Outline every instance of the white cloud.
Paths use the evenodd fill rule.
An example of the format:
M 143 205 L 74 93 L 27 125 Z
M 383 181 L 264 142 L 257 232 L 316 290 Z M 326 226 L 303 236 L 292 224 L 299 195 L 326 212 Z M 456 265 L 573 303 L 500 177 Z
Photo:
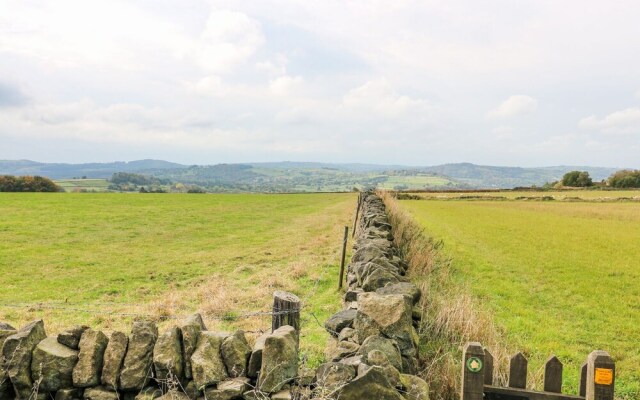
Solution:
M 270 81 L 269 84 L 270 91 L 275 95 L 280 96 L 284 96 L 292 94 L 298 87 L 299 89 L 303 82 L 303 78 L 299 76 L 294 77 L 285 75 Z
M 579 127 L 586 130 L 597 130 L 605 134 L 616 135 L 627 135 L 636 134 L 640 136 L 640 107 L 634 107 L 614 112 L 607 115 L 603 118 L 599 118 L 594 115 L 584 118 L 579 121 Z
M 200 66 L 206 70 L 214 73 L 227 72 L 236 66 L 248 60 L 265 41 L 259 22 L 242 13 L 228 10 L 213 10 L 208 19 L 199 41 L 193 50 L 192 55 Z
M 535 112 L 537 108 L 537 100 L 527 95 L 512 95 L 497 107 L 487 113 L 487 118 L 494 119 L 507 118 Z
M 398 117 L 411 112 L 425 112 L 429 111 L 429 104 L 425 100 L 412 98 L 408 96 L 398 94 L 385 78 L 369 81 L 362 85 L 351 90 L 343 96 L 342 104 L 347 109 L 360 111 L 375 116 Z

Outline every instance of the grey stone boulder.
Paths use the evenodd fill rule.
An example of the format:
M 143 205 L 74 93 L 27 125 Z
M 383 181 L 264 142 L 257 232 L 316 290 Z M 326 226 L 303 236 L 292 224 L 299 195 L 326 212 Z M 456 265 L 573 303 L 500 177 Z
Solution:
M 353 367 L 357 369 L 359 365 L 363 363 L 363 359 L 362 355 L 354 355 L 356 356 L 347 357 L 340 360 L 339 362 Z
M 162 382 L 167 382 L 167 380 L 171 380 L 175 382 L 179 382 L 183 376 L 182 334 L 180 328 L 176 327 L 172 327 L 161 335 L 158 338 L 153 349 L 153 361 L 157 379 Z
M 33 383 L 31 376 L 31 369 L 32 353 L 37 344 L 46 338 L 46 334 L 42 320 L 38 320 L 30 323 L 19 330 L 15 333 L 5 338 L 2 348 L 2 355 L 6 361 L 6 372 L 9 377 L 14 389 L 15 393 L 17 399 L 28 399 L 31 395 Z
M 388 254 L 382 249 L 378 247 L 370 245 L 365 245 L 365 246 L 358 248 L 354 253 L 351 260 L 352 263 L 357 263 L 359 262 L 364 263 L 369 262 L 373 260 L 380 259 L 384 259 L 388 258 Z
M 367 356 L 367 361 L 368 365 L 381 367 L 390 384 L 397 388 L 401 388 L 402 386 L 400 378 L 400 373 L 389 361 L 386 355 L 379 350 L 371 350 Z
M 244 392 L 250 389 L 249 383 L 249 379 L 245 377 L 222 381 L 218 384 L 216 388 L 209 388 L 205 389 L 205 398 L 208 400 L 226 400 L 241 399 Z
M 382 295 L 371 292 L 363 293 L 358 296 L 358 302 L 359 306 L 354 324 L 359 340 L 363 340 L 370 336 L 380 334 L 398 341 L 401 349 L 413 346 L 412 304 L 404 295 L 395 294 L 389 295 Z
M 356 317 L 357 311 L 353 309 L 348 309 L 346 310 L 340 311 L 332 315 L 324 324 L 325 328 L 330 334 L 337 337 L 344 328 L 349 328 L 353 327 L 353 323 Z
M 139 391 L 146 386 L 152 376 L 153 356 L 153 349 L 158 336 L 158 331 L 156 326 L 153 322 L 147 321 L 135 321 L 128 342 L 128 347 L 120 374 L 120 382 L 119 387 L 125 391 Z
M 414 375 L 402 374 L 401 373 L 400 378 L 402 385 L 405 399 L 410 400 L 429 400 L 429 386 L 427 382 L 420 378 Z
M 75 366 L 78 360 L 78 351 L 70 348 L 59 343 L 56 337 L 48 337 L 40 342 L 35 348 L 33 352 L 31 364 L 31 375 L 32 381 L 36 382 L 40 381 L 39 387 L 39 391 L 46 392 L 54 392 L 60 389 L 69 388 L 73 388 L 72 374 Z
M 148 386 L 144 388 L 135 396 L 134 400 L 153 400 L 162 396 L 163 394 L 162 390 L 159 388 L 155 386 Z
M 195 400 L 202 395 L 202 391 L 198 390 L 194 381 L 189 381 L 185 387 L 184 390 L 187 395 L 191 400 Z
M 392 340 L 379 335 L 375 335 L 367 338 L 360 347 L 357 354 L 363 357 L 362 361 L 367 364 L 369 364 L 368 356 L 373 350 L 377 350 L 384 354 L 389 362 L 398 370 L 402 370 L 402 360 L 400 351 L 396 343 Z
M 15 334 L 17 331 L 13 329 L 2 329 L 2 327 L 9 328 L 12 326 L 6 324 L 0 323 L 0 399 L 3 399 L 11 397 L 11 382 L 6 369 L 6 363 L 1 351 L 6 338 Z
M 196 348 L 198 340 L 199 334 L 202 331 L 206 331 L 206 327 L 200 314 L 196 313 L 188 317 L 181 323 L 180 328 L 182 335 L 182 349 L 184 361 L 184 374 L 186 378 L 190 379 L 192 378 L 191 357 Z
M 66 389 L 61 389 L 56 392 L 54 399 L 57 400 L 81 400 L 84 395 L 84 388 L 68 388 Z
M 252 350 L 247 341 L 244 332 L 238 329 L 234 334 L 227 337 L 223 340 L 221 347 L 221 352 L 227 371 L 228 376 L 232 378 L 242 377 L 247 375 L 247 366 Z
M 365 399 L 386 400 L 405 400 L 389 382 L 385 375 L 383 370 L 379 367 L 371 367 L 365 372 L 342 387 L 336 390 L 329 398 L 338 398 L 341 400 L 361 400 Z
M 362 282 L 362 286 L 363 290 L 370 292 L 391 284 L 396 284 L 402 281 L 402 278 L 398 274 L 381 269 L 375 269 L 364 278 Z
M 193 379 L 198 390 L 202 390 L 207 386 L 215 384 L 224 380 L 227 378 L 226 368 L 223 361 L 221 353 L 221 346 L 225 336 L 209 331 L 200 331 L 196 349 L 192 355 L 191 360 Z
M 287 325 L 281 327 L 276 330 L 266 338 L 262 358 L 262 364 L 257 386 L 260 391 L 272 393 L 281 390 L 283 386 L 291 381 L 296 377 L 298 368 L 298 340 L 297 333 L 293 327 Z
M 86 329 L 83 333 L 79 345 L 78 361 L 73 370 L 73 386 L 82 388 L 96 386 L 101 383 L 100 378 L 102 370 L 104 353 L 106 349 L 109 340 L 105 334 L 100 331 L 96 331 L 92 329 Z
M 123 332 L 115 331 L 110 335 L 108 343 L 103 356 L 103 365 L 101 377 L 101 384 L 114 390 L 119 389 L 119 379 L 122 366 L 126 353 L 129 339 Z
M 344 300 L 346 302 L 350 302 L 357 301 L 357 298 L 358 294 L 363 292 L 363 290 L 359 288 L 351 290 L 349 290 L 345 293 Z
M 398 283 L 379 288 L 375 292 L 382 295 L 395 294 L 400 294 L 408 297 L 412 301 L 412 305 L 417 304 L 420 299 L 421 295 L 421 291 L 415 284 L 408 282 L 402 282 Z
M 355 329 L 347 327 L 348 328 L 343 328 L 338 336 L 338 341 L 351 341 L 356 343 L 358 342 L 357 337 L 357 333 Z
M 117 392 L 109 390 L 103 387 L 96 387 L 94 388 L 88 388 L 84 390 L 83 400 L 120 400 Z
M 338 362 L 328 362 L 320 365 L 316 371 L 316 379 L 317 385 L 321 387 L 325 390 L 334 390 L 339 387 L 344 385 L 356 377 L 356 370 L 353 366 Z
M 272 332 L 267 332 L 258 337 L 252 350 L 249 360 L 247 368 L 247 376 L 251 378 L 257 378 L 259 372 L 261 367 L 262 361 L 262 353 L 264 348 L 264 344 L 266 339 Z
M 344 358 L 352 356 L 356 354 L 360 347 L 359 344 L 348 341 L 341 341 L 337 342 L 335 346 L 328 346 L 325 350 L 325 359 L 332 361 L 338 361 Z
M 157 398 L 157 399 L 162 400 L 189 400 L 189 398 L 184 392 L 177 390 L 171 390 L 164 394 L 164 395 Z
M 69 388 L 67 389 L 62 389 L 58 390 L 55 394 L 55 400 L 79 400 L 83 398 L 84 389 L 80 388 Z
M 79 349 L 79 345 L 82 335 L 85 330 L 89 329 L 89 327 L 84 325 L 77 325 L 67 329 L 63 331 L 58 335 L 58 339 L 59 343 L 64 345 L 72 349 L 77 350 Z

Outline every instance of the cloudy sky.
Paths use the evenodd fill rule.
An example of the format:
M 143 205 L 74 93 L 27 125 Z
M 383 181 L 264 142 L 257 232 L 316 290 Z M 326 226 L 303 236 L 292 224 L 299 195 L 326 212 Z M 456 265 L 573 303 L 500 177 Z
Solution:
M 276 0 L 242 1 L 120 0 L 0 0 L 0 159 L 28 159 L 51 162 L 84 162 L 156 158 L 190 164 L 283 160 L 428 165 L 452 162 L 470 162 L 495 165 L 543 166 L 560 164 L 640 167 L 640 3 L 633 1 L 546 1 Z

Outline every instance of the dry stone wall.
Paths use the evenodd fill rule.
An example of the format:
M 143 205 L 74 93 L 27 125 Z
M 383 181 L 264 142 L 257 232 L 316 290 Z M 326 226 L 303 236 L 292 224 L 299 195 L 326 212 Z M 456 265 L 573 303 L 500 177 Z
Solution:
M 200 315 L 196 313 L 177 325 L 160 334 L 155 324 L 149 321 L 135 321 L 128 335 L 122 332 L 113 332 L 109 336 L 85 326 L 75 326 L 57 335 L 47 336 L 43 321 L 39 320 L 17 329 L 8 324 L 0 324 L 0 399 L 37 400 L 53 399 L 58 400 L 138 400 L 167 399 L 190 400 L 202 399 L 215 400 L 250 399 L 292 399 L 294 394 L 310 389 L 299 388 L 298 353 L 298 334 L 291 326 L 284 326 L 259 338 L 253 349 L 248 344 L 244 332 L 238 331 L 232 334 L 208 331 Z
M 330 362 L 322 365 L 317 372 L 317 381 L 334 388 L 329 397 L 346 400 L 365 399 L 428 399 L 428 383 L 416 376 L 418 369 L 418 338 L 413 319 L 413 309 L 420 298 L 421 292 L 406 276 L 407 266 L 393 242 L 392 227 L 386 215 L 384 203 L 376 194 L 369 192 L 361 195 L 361 217 L 359 221 L 353 256 L 347 271 L 347 280 L 349 288 L 344 297 L 344 309 L 328 319 L 324 326 L 333 337 L 326 351 L 326 357 Z
M 352 259 L 348 268 L 348 290 L 344 297 L 344 309 L 331 317 L 324 325 L 331 336 L 326 362 L 311 372 L 299 363 L 299 332 L 288 324 L 259 337 L 251 348 L 242 330 L 231 334 L 208 330 L 199 314 L 194 314 L 162 333 L 152 321 L 135 321 L 129 333 L 117 332 L 106 333 L 84 326 L 74 326 L 56 335 L 47 335 L 43 321 L 35 321 L 19 329 L 0 322 L 0 400 L 153 400 L 303 399 L 428 399 L 428 385 L 417 376 L 417 337 L 412 318 L 412 309 L 420 297 L 420 290 L 405 277 L 406 265 L 393 244 L 392 230 L 381 199 L 371 192 L 361 195 L 362 211 Z

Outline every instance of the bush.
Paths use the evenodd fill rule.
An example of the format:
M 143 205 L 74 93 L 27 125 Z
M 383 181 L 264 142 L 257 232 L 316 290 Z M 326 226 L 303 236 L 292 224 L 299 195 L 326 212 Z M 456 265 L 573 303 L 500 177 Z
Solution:
M 593 182 L 588 172 L 584 171 L 570 171 L 564 175 L 561 182 L 563 186 L 574 187 L 586 187 L 593 186 Z
M 620 170 L 615 173 L 609 177 L 608 182 L 611 187 L 620 188 L 640 188 L 640 170 Z
M 20 176 L 18 177 L 9 175 L 0 176 L 0 192 L 59 192 L 64 190 L 51 180 L 47 178 L 38 176 Z

